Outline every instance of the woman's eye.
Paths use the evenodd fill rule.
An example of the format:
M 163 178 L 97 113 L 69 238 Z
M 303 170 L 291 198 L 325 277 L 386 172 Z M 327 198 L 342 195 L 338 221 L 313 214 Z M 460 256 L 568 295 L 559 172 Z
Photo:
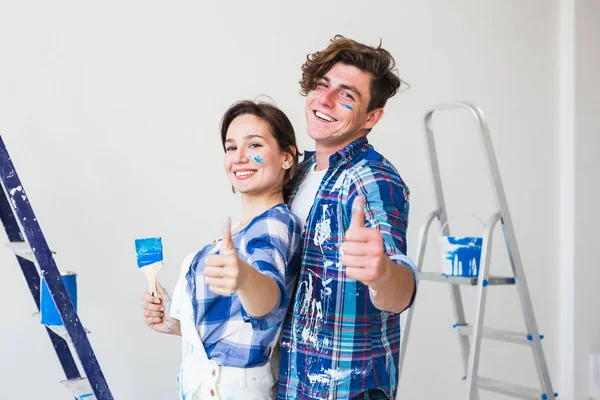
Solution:
M 263 147 L 260 144 L 256 143 L 252 143 L 248 146 L 251 148 Z
M 236 150 L 236 147 L 234 146 L 229 146 L 225 148 L 227 149 L 226 150 L 227 152 Z

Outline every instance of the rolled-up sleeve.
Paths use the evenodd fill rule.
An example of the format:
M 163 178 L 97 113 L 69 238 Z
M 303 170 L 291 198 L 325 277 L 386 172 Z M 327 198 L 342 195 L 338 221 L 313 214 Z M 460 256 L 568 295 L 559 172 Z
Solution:
M 246 262 L 261 273 L 271 278 L 276 282 L 279 289 L 279 298 L 273 310 L 261 317 L 250 316 L 242 306 L 241 312 L 245 321 L 251 323 L 253 328 L 257 330 L 266 330 L 281 323 L 285 317 L 292 293 L 287 292 L 294 288 L 288 281 L 295 278 L 297 274 L 290 274 L 290 269 L 295 268 L 291 263 L 299 243 L 299 228 L 294 217 L 290 212 L 286 213 L 273 209 L 261 223 L 252 226 L 252 232 L 248 232 L 249 239 L 245 247 L 246 255 Z
M 365 226 L 378 229 L 382 236 L 385 254 L 394 262 L 408 267 L 412 272 L 415 285 L 408 308 L 412 305 L 416 295 L 416 288 L 417 266 L 407 254 L 406 233 L 408 224 L 409 204 L 409 190 L 390 163 L 383 163 L 379 169 L 371 168 L 358 168 L 352 178 L 352 184 L 349 195 L 347 215 L 352 215 L 351 207 L 357 196 L 361 195 L 365 197 Z

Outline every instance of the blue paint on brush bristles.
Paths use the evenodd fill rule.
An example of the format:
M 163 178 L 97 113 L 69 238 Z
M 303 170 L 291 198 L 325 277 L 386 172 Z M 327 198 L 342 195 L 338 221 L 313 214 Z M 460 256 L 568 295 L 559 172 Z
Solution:
M 254 161 L 258 163 L 262 163 L 263 161 L 263 159 L 259 156 L 258 155 L 253 157 Z
M 353 109 L 350 105 L 344 104 L 341 105 L 348 109 L 352 111 L 353 111 Z
M 137 263 L 139 268 L 158 262 L 163 261 L 163 255 L 162 242 L 161 238 L 144 238 L 142 239 L 136 239 L 135 243 L 137 258 Z

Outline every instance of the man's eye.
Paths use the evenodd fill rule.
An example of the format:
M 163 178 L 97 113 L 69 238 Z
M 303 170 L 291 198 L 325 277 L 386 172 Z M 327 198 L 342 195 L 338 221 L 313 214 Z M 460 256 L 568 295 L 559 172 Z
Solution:
M 343 92 L 342 95 L 344 97 L 351 100 L 354 100 L 354 97 L 349 93 Z
M 328 87 L 326 83 L 321 82 L 316 85 L 322 87 L 326 88 Z

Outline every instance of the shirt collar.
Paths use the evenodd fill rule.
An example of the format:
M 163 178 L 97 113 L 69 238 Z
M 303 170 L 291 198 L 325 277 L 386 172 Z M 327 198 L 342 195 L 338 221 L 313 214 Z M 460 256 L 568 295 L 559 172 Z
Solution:
M 329 158 L 329 168 L 335 167 L 338 164 L 343 165 L 351 161 L 358 152 L 364 147 L 368 146 L 368 141 L 366 136 L 359 138 L 349 144 L 344 148 L 332 154 Z M 304 160 L 300 165 L 299 169 L 294 178 L 294 182 L 292 192 L 288 200 L 288 204 L 291 204 L 295 197 L 301 183 L 310 170 L 316 162 L 316 154 L 312 151 L 307 151 Z
M 329 166 L 332 167 L 338 163 L 345 164 L 352 160 L 356 154 L 360 151 L 363 146 L 368 145 L 368 141 L 366 136 L 364 136 L 359 138 L 352 142 L 342 149 L 332 154 L 329 158 Z

